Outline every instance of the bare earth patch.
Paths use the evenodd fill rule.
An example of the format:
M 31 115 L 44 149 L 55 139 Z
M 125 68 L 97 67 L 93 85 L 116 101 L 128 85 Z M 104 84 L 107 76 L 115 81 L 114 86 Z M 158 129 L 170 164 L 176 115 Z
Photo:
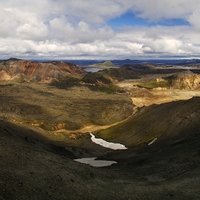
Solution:
M 138 82 L 138 80 L 128 80 L 120 82 L 119 83 L 118 81 L 117 86 L 121 87 L 126 90 L 129 94 L 133 102 L 133 104 L 137 106 L 138 107 L 148 106 L 154 104 L 160 104 L 169 102 L 173 101 L 182 100 L 186 100 L 191 98 L 195 96 L 200 96 L 200 90 L 189 90 L 169 89 L 163 88 L 151 89 L 139 88 L 135 86 Z

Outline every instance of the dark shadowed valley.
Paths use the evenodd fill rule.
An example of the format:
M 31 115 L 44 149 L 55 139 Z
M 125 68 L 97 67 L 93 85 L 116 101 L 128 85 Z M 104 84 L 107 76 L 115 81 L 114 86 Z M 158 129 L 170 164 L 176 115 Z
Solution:
M 30 199 L 37 200 L 52 199 L 109 200 L 115 199 L 124 200 L 181 199 L 186 200 L 200 199 L 199 187 L 200 183 L 200 125 L 199 121 L 200 111 L 200 69 L 199 64 L 176 66 L 142 63 L 125 63 L 118 65 L 108 61 L 101 63 L 93 63 L 87 66 L 81 67 L 69 62 L 54 61 L 50 62 L 37 62 L 12 58 L 0 61 L 0 195 L 1 200 L 12 200 L 16 199 L 25 200 Z M 116 161 L 113 165 L 102 167 L 93 167 L 87 164 L 82 164 L 74 160 L 78 158 L 95 158 L 99 160 Z M 97 139 L 102 139 L 108 146 L 99 145 L 91 140 L 91 132 Z M 123 149 L 113 150 L 109 145 L 118 143 L 127 147 Z M 96 72 L 85 72 L 84 67 L 101 69 Z

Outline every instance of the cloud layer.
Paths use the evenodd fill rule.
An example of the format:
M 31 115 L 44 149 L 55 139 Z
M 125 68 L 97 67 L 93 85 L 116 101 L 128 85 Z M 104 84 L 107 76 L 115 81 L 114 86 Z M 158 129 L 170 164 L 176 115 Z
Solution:
M 198 57 L 200 52 L 200 30 L 199 15 L 200 4 L 199 0 L 161 0 L 131 0 L 108 0 L 67 0 L 41 0 L 43 1 L 36 0 L 32 1 L 24 0 L 2 0 L 0 3 L 0 48 L 1 58 L 16 57 L 25 58 L 70 59 L 123 59 L 128 58 L 132 59 L 143 58 L 152 58 L 178 56 L 188 57 Z M 185 26 L 181 25 L 171 26 L 161 26 L 157 25 L 151 26 L 134 26 L 134 21 L 132 26 L 127 26 L 125 21 L 124 26 L 116 27 L 109 26 L 107 23 L 110 19 L 118 18 L 129 11 L 139 18 L 143 18 L 148 22 L 156 22 L 177 19 L 186 21 L 191 25 Z

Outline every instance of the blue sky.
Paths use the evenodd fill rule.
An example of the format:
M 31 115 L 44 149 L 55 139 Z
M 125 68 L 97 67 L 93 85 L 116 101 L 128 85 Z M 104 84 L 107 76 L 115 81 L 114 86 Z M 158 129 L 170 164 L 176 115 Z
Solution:
M 161 26 L 190 26 L 190 23 L 187 21 L 183 19 L 174 18 L 166 19 L 161 19 L 158 21 L 151 21 L 147 19 L 143 18 L 138 18 L 136 14 L 130 11 L 129 13 L 129 11 L 125 13 L 118 17 L 113 18 L 109 20 L 108 20 L 107 24 L 113 28 L 116 29 L 125 26 L 140 26 L 151 27 L 160 25 Z
M 26 0 L 1 0 L 0 5 L 0 23 L 1 27 L 0 34 L 0 54 L 2 59 L 12 57 L 35 59 L 134 59 L 182 57 L 185 58 L 198 58 L 200 53 L 200 25 L 199 21 L 200 13 L 200 0 L 139 0 L 100 0 L 36 0 L 32 1 Z

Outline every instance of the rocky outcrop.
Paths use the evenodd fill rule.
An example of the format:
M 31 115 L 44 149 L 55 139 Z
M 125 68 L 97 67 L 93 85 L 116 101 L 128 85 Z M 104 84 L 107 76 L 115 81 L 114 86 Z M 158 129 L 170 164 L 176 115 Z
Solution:
M 42 82 L 49 83 L 55 80 L 59 81 L 67 77 L 81 76 L 81 75 L 85 74 L 85 71 L 81 68 L 77 67 L 75 64 L 63 62 L 54 61 L 50 62 L 35 62 L 26 60 L 22 60 L 11 58 L 11 59 L 0 62 L 0 80 L 14 80 L 27 81 Z
M 141 87 L 141 88 L 161 90 L 172 89 L 191 90 L 195 90 L 200 88 L 200 75 L 198 74 L 196 74 L 190 71 L 184 71 L 182 72 L 174 73 L 171 75 L 160 77 L 159 77 L 155 79 L 151 79 L 137 84 L 137 87 Z
M 171 87 L 175 88 L 176 89 L 199 89 L 200 87 L 200 75 L 196 74 L 195 74 L 192 72 L 188 70 L 189 71 L 180 72 L 173 75 L 165 78 L 170 83 Z
M 8 72 L 4 71 L 6 70 L 1 70 L 3 71 L 0 71 L 0 80 L 7 81 L 5 80 L 10 80 L 11 78 L 11 77 Z

